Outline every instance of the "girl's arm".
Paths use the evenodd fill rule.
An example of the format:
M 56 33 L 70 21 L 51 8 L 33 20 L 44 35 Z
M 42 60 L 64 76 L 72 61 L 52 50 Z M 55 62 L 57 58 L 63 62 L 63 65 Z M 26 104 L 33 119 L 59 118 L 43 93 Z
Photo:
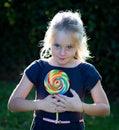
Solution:
M 27 100 L 26 98 L 27 96 L 30 92 L 34 85 L 33 84 L 27 77 L 28 76 L 24 75 L 23 76 L 20 82 L 15 89 L 12 94 L 8 102 L 8 108 L 10 111 L 19 112 L 32 111 L 37 110 L 41 110 L 53 113 L 56 113 L 56 107 L 55 102 L 57 102 L 56 98 L 55 100 L 51 95 L 49 95 L 45 98 L 41 100 L 40 99 L 34 100 Z
M 12 94 L 9 99 L 8 104 L 8 109 L 12 111 L 22 111 L 20 112 L 25 111 L 31 111 L 36 109 L 35 100 L 26 100 L 26 98 L 29 93 L 33 87 L 33 83 L 29 80 L 25 74 L 24 74 L 21 80 L 17 86 L 14 90 Z
M 103 89 L 100 81 L 99 80 L 95 87 L 91 90 L 91 95 L 93 99 L 94 103 L 95 104 L 91 104 L 83 103 L 82 106 L 83 104 L 83 109 L 84 113 L 92 116 L 108 116 L 110 113 L 110 106 L 106 95 Z
M 60 112 L 67 111 L 78 112 L 87 114 L 93 116 L 105 116 L 109 115 L 110 111 L 110 108 L 107 97 L 101 85 L 100 81 L 99 80 L 95 87 L 91 90 L 91 94 L 94 101 L 94 103 L 92 104 L 82 102 L 79 96 L 75 91 L 71 89 L 71 93 L 73 94 L 73 97 L 68 97 L 64 95 L 55 95 L 55 98 L 59 100 L 61 102 L 56 102 L 57 107 L 57 111 Z

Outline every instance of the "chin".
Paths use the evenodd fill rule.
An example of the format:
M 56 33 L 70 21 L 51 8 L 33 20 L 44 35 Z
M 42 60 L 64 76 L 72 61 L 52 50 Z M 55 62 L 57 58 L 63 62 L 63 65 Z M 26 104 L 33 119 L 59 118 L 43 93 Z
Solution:
M 63 67 L 67 66 L 67 64 L 69 63 L 65 62 L 61 61 L 63 62 L 59 62 L 57 63 L 61 66 L 65 66 Z

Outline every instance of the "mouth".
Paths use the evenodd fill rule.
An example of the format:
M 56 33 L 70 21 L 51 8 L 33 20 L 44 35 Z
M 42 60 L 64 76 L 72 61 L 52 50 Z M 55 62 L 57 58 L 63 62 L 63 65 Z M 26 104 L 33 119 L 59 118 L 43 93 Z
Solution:
M 58 58 L 63 61 L 64 60 L 66 59 L 64 58 Z

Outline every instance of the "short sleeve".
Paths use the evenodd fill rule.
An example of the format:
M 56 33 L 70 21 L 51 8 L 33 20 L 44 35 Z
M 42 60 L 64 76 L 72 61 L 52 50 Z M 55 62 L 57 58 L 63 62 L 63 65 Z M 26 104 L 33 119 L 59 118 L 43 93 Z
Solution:
M 84 68 L 82 69 L 84 70 L 83 73 L 83 84 L 85 91 L 89 91 L 96 85 L 98 81 L 102 79 L 101 75 L 99 73 L 95 67 L 93 65 L 89 64 L 85 64 Z
M 36 86 L 38 85 L 38 79 L 40 70 L 41 71 L 37 60 L 33 62 L 25 69 L 25 71 L 24 72 L 30 81 Z

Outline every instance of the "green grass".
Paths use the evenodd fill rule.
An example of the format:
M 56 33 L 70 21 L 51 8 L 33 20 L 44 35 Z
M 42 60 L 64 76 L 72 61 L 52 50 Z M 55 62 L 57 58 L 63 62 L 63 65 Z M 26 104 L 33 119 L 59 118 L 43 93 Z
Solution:
M 117 98 L 110 97 L 112 99 L 109 99 L 110 105 L 110 107 L 111 111 L 110 116 L 104 117 L 91 117 L 87 115 L 85 115 L 85 122 L 86 130 L 119 130 L 119 112 L 118 114 L 119 108 L 119 102 L 115 101 L 116 99 Z M 86 101 L 90 103 L 91 103 L 91 99 L 89 99 L 89 94 L 86 98 Z M 109 96 L 107 97 L 109 98 Z
M 0 82 L 0 105 L 1 103 L 0 108 L 0 130 L 29 130 L 32 120 L 32 118 L 33 112 L 10 112 L 7 108 L 7 103 L 10 96 L 12 92 L 16 86 L 16 83 L 12 82 L 7 82 L 3 81 L 5 82 Z
M 7 104 L 9 97 L 11 94 L 17 83 L 8 81 L 10 82 L 1 81 L 0 84 L 0 130 L 29 130 L 32 120 L 32 118 L 33 112 L 29 112 L 21 113 L 23 112 L 16 113 L 10 112 L 7 108 Z M 118 114 L 119 108 L 119 103 L 114 102 L 114 100 L 112 100 L 110 101 L 111 109 L 111 113 L 109 117 L 91 117 L 86 115 L 85 118 L 86 123 L 85 121 L 86 130 L 119 130 L 119 112 Z M 33 93 L 30 94 L 29 98 L 33 97 Z
M 90 117 L 86 116 L 86 130 L 119 130 L 119 115 L 117 114 L 119 109 L 119 104 L 118 106 L 115 104 L 110 105 L 116 108 L 112 108 L 112 111 L 109 117 L 95 117 L 97 118 L 93 117 Z M 117 110 L 114 110 L 115 109 Z

